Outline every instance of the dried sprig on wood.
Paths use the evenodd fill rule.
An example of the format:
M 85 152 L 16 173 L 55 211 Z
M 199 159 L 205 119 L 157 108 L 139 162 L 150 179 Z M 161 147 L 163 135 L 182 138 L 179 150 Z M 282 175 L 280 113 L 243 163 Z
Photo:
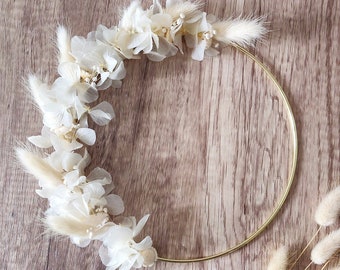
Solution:
M 315 214 L 315 221 L 321 226 L 329 226 L 333 224 L 339 219 L 340 211 L 340 186 L 337 187 L 330 192 L 329 192 L 321 202 L 318 207 Z
M 286 270 L 288 265 L 289 257 L 289 251 L 287 246 L 283 246 L 281 247 L 275 251 L 271 258 L 267 268 L 267 270 Z
M 320 265 L 326 263 L 335 253 L 339 251 L 340 247 L 340 229 L 334 231 L 328 235 L 317 244 L 313 249 L 311 253 L 311 260 L 316 264 Z
M 319 233 L 322 228 L 328 226 L 335 224 L 339 217 L 340 213 L 340 185 L 327 194 L 323 200 L 319 204 L 316 211 L 315 216 L 315 221 L 320 227 L 314 235 L 310 240 L 294 262 L 294 263 L 289 266 L 289 270 L 292 270 L 296 264 L 308 248 Z M 325 238 L 318 242 L 312 250 L 311 255 L 311 263 L 304 269 L 306 270 L 313 264 L 328 266 L 326 265 L 332 260 L 333 256 L 340 252 L 340 229 L 338 229 L 329 234 Z M 268 269 L 287 269 L 287 265 L 284 259 L 288 250 L 286 247 L 282 247 L 277 251 L 268 265 Z M 340 264 L 338 267 L 333 269 L 340 269 Z M 281 268 L 274 268 L 276 267 L 283 267 Z

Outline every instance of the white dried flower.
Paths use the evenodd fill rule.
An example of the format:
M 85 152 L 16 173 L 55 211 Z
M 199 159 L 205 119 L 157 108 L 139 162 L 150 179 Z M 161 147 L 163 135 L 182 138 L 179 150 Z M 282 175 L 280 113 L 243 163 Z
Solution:
M 122 31 L 117 27 L 119 26 L 114 26 L 110 29 L 104 26 L 100 25 L 100 27 L 99 25 L 95 34 L 97 41 L 99 41 L 113 48 L 119 53 L 122 58 L 131 59 L 139 59 L 140 57 L 139 55 L 135 55 L 132 48 L 128 49 L 127 45 L 130 39 L 130 34 L 126 31 Z
M 122 18 L 118 26 L 120 30 L 126 31 L 130 34 L 126 44 L 127 49 L 132 49 L 134 54 L 137 54 L 141 52 L 146 53 L 150 53 L 153 47 L 153 42 L 158 45 L 158 36 L 152 32 L 152 21 L 149 16 L 149 12 L 145 10 L 141 7 L 140 1 L 136 0 L 131 2 L 130 6 L 125 10 Z
M 126 76 L 126 72 L 123 61 L 114 48 L 111 47 L 104 44 L 99 44 L 96 40 L 86 39 L 82 37 L 74 36 L 71 41 L 71 52 L 80 68 L 80 80 L 93 88 L 100 90 L 104 90 L 111 86 L 118 88 L 121 86 L 121 80 Z
M 69 129 L 62 127 L 53 131 L 57 133 L 57 134 L 50 132 L 49 137 L 53 147 L 56 151 L 60 151 L 71 152 L 75 150 L 79 149 L 83 147 L 83 144 L 78 141 L 75 133 L 75 129 Z M 96 138 L 94 133 L 90 131 L 88 138 L 83 140 L 87 141 L 90 145 L 90 143 L 94 143 L 95 139 Z
M 46 212 L 46 216 L 45 223 L 48 227 L 50 231 L 63 235 L 67 235 L 84 244 L 89 239 L 98 238 L 101 234 L 105 232 L 104 227 L 109 223 L 109 215 L 118 215 L 122 213 L 124 209 L 122 200 L 119 196 L 112 194 L 105 196 L 106 192 L 102 185 L 109 184 L 111 180 L 91 180 L 84 177 L 80 176 L 83 180 L 79 181 L 79 185 L 63 185 L 48 194 L 44 193 L 49 200 L 50 204 L 50 208 Z
M 340 211 L 340 186 L 338 186 L 338 187 L 334 189 L 326 195 L 324 199 L 319 204 L 315 213 L 315 221 L 321 226 L 327 226 L 331 225 L 335 223 L 339 217 Z
M 219 53 L 216 49 L 212 48 L 214 33 L 215 33 L 211 24 L 208 20 L 207 16 L 205 12 L 203 12 L 200 21 L 195 23 L 191 25 L 191 35 L 185 35 L 187 46 L 194 49 L 191 56 L 193 60 L 202 61 L 205 55 L 211 56 L 215 56 Z
M 274 252 L 268 265 L 267 270 L 286 270 L 288 265 L 288 247 L 284 246 L 282 246 Z
M 340 229 L 334 231 L 327 236 L 318 243 L 313 249 L 311 253 L 311 259 L 314 263 L 319 265 L 324 264 L 328 260 L 339 250 L 340 246 Z
M 195 40 L 197 39 L 198 29 L 200 26 L 202 19 L 203 13 L 198 10 L 200 6 L 198 3 L 194 3 L 187 1 L 177 0 L 179 1 L 167 1 L 166 8 L 164 12 L 172 16 L 173 21 L 168 33 L 166 37 L 169 42 L 174 44 L 179 49 L 182 54 L 183 52 L 183 38 L 185 38 L 187 44 L 190 48 L 190 43 L 196 44 L 198 42 L 190 42 L 190 38 Z M 195 45 L 192 45 L 191 48 L 195 47 Z
M 35 101 L 39 107 L 44 117 L 43 121 L 46 127 L 53 129 L 58 128 L 64 125 L 70 127 L 81 118 L 82 114 L 87 111 L 87 106 L 84 105 L 75 94 L 76 92 L 72 89 L 68 93 L 69 86 L 65 89 L 62 88 L 63 84 L 61 78 L 57 79 L 57 83 L 56 81 L 51 88 L 48 84 L 41 82 L 36 76 L 30 75 L 28 82 L 31 93 Z M 67 77 L 73 78 L 78 76 L 71 73 L 73 72 L 68 73 L 69 69 L 66 69 L 67 63 L 63 63 L 63 68 L 60 69 L 61 73 L 65 73 Z M 48 132 L 46 128 L 44 132 L 46 136 Z M 82 123 L 86 124 L 85 118 Z
M 95 84 L 89 84 L 92 82 L 87 82 L 82 80 L 82 75 L 83 71 L 77 63 L 67 62 L 63 62 L 58 67 L 58 72 L 61 76 L 56 80 L 52 86 L 52 91 L 54 91 L 55 97 L 58 99 L 59 103 L 63 103 L 65 106 L 69 106 L 73 104 L 76 97 L 83 103 L 89 103 L 93 102 L 98 99 L 98 94 Z
M 152 241 L 149 236 L 145 237 L 140 243 L 137 243 L 132 239 L 138 235 L 144 226 L 149 216 L 147 215 L 140 220 L 137 225 L 134 217 L 127 220 L 132 222 L 131 226 L 121 225 L 111 226 L 103 236 L 103 244 L 100 249 L 99 252 L 102 261 L 107 267 L 107 269 L 122 269 L 139 268 L 143 266 L 149 266 L 153 265 L 157 258 L 156 250 L 152 246 Z
M 64 150 L 69 152 L 82 147 L 81 143 L 76 140 L 79 140 L 89 145 L 94 144 L 96 137 L 94 130 L 88 128 L 86 116 L 78 120 L 74 108 L 67 108 L 62 105 L 58 106 L 57 102 L 56 104 L 50 104 L 43 109 L 44 112 L 43 117 L 44 127 L 42 128 L 41 135 L 33 136 L 28 138 L 29 141 L 38 147 L 43 148 L 48 148 L 53 146 L 55 150 L 62 151 Z
M 160 13 L 154 14 L 150 16 L 152 32 L 156 34 L 158 38 L 158 40 L 153 47 L 152 51 L 148 52 L 147 55 L 148 58 L 153 61 L 161 61 L 167 57 L 170 57 L 176 54 L 178 50 L 176 46 L 171 42 L 173 34 L 172 35 L 171 28 L 173 23 L 173 19 L 169 14 L 163 13 L 163 11 L 161 8 Z

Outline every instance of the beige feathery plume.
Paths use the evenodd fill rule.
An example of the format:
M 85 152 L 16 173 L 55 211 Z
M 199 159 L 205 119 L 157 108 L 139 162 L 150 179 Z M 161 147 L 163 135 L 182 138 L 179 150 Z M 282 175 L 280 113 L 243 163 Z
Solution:
M 28 87 L 31 92 L 32 96 L 33 96 L 34 100 L 41 110 L 42 110 L 45 104 L 50 102 L 49 99 L 48 94 L 49 88 L 47 84 L 42 82 L 39 78 L 35 75 L 30 74 L 28 77 Z
M 340 265 L 334 267 L 327 269 L 330 270 L 340 270 Z
M 16 148 L 16 154 L 18 159 L 26 170 L 31 174 L 36 177 L 39 181 L 39 186 L 47 188 L 52 188 L 57 186 L 63 183 L 62 174 L 56 170 L 51 166 L 42 158 L 36 154 L 32 153 L 32 152 L 22 148 Z
M 59 63 L 68 62 L 72 62 L 75 60 L 74 59 L 70 53 L 71 51 L 71 40 L 70 36 L 68 32 L 64 26 L 59 26 L 57 29 L 57 45 L 59 52 Z
M 319 265 L 323 264 L 328 260 L 339 250 L 340 246 L 340 229 L 334 231 L 318 243 L 313 249 L 311 253 L 311 259 L 315 264 L 319 264 Z
M 174 3 L 167 4 L 167 6 L 163 13 L 168 13 L 171 17 L 175 19 L 180 17 L 184 15 L 187 21 L 188 20 L 196 15 L 199 10 L 202 6 L 202 5 L 203 4 L 198 1 L 193 2 L 187 1 L 182 2 L 178 1 L 168 1 Z
M 340 186 L 338 186 L 338 187 L 329 192 L 321 202 L 318 206 L 318 207 L 315 214 L 315 221 L 321 226 L 328 226 L 334 224 L 338 218 L 340 213 Z
M 225 44 L 235 43 L 241 46 L 253 46 L 256 40 L 260 39 L 269 31 L 264 27 L 265 22 L 263 18 L 247 19 L 242 19 L 238 18 L 238 19 L 217 22 L 212 24 L 212 26 L 215 32 L 214 39 L 220 42 L 227 43 Z
M 288 265 L 288 248 L 287 246 L 283 246 L 281 247 L 275 251 L 271 258 L 267 268 L 267 270 L 286 270 Z
M 96 236 L 96 235 L 108 220 L 108 214 L 101 212 L 103 213 L 92 214 L 94 215 L 84 216 L 83 218 L 68 216 L 67 217 L 61 216 L 48 216 L 44 219 L 44 223 L 45 223 L 48 229 L 54 233 L 67 236 L 79 237 L 84 238 L 88 237 L 91 238 Z

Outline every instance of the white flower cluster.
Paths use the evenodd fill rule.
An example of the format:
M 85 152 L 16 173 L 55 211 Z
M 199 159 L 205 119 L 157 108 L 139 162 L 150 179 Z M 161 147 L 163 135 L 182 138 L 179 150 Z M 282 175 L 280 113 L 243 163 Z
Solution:
M 152 265 L 157 259 L 157 252 L 152 246 L 152 239 L 148 236 L 138 244 L 134 240 L 148 220 L 148 215 L 143 217 L 137 225 L 135 217 L 122 217 L 120 222 L 115 222 L 115 217 L 122 214 L 124 207 L 122 199 L 117 195 L 111 194 L 113 187 L 111 175 L 102 168 L 96 168 L 86 176 L 85 171 L 91 159 L 84 145 L 93 145 L 96 140 L 96 132 L 88 126 L 88 116 L 98 125 L 106 125 L 114 116 L 114 111 L 111 105 L 104 101 L 93 107 L 89 105 L 98 99 L 98 91 L 113 87 L 120 87 L 125 74 L 124 59 L 137 59 L 144 53 L 150 60 L 158 61 L 182 51 L 183 39 L 192 52 L 192 59 L 202 60 L 205 55 L 216 55 L 219 44 L 237 43 L 244 45 L 251 45 L 266 32 L 262 20 L 256 19 L 252 20 L 218 21 L 215 17 L 200 11 L 197 2 L 177 0 L 168 0 L 164 9 L 158 1 L 154 0 L 153 4 L 148 10 L 143 9 L 139 1 L 133 1 L 125 11 L 118 25 L 110 28 L 99 25 L 96 31 L 89 33 L 86 38 L 75 36 L 71 38 L 64 27 L 59 27 L 57 32 L 59 53 L 58 77 L 52 85 L 42 82 L 34 75 L 29 76 L 29 87 L 35 100 L 43 115 L 43 127 L 40 135 L 27 138 L 31 143 L 40 148 L 54 150 L 44 158 L 27 149 L 17 149 L 17 154 L 24 167 L 39 180 L 40 189 L 36 191 L 40 196 L 49 200 L 49 208 L 45 214 L 45 223 L 50 231 L 59 234 L 69 236 L 72 242 L 82 247 L 87 246 L 94 239 L 103 241 L 99 252 L 102 260 L 108 269 L 119 269 L 124 270 Z

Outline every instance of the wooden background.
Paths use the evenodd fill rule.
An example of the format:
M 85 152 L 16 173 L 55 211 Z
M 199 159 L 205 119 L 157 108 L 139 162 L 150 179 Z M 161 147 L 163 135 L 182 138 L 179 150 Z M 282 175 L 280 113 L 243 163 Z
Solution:
M 120 194 L 126 203 L 126 215 L 135 215 L 138 219 L 150 212 L 151 217 L 143 233 L 151 235 L 160 256 L 179 257 L 202 256 L 223 250 L 242 240 L 262 223 L 270 213 L 286 185 L 291 150 L 287 116 L 273 86 L 257 67 L 243 55 L 230 48 L 225 48 L 219 56 L 199 62 L 192 61 L 188 53 L 157 63 L 144 59 L 126 62 L 128 74 L 121 89 L 103 91 L 100 100 L 106 100 L 113 104 L 117 115 L 116 119 L 105 128 L 97 128 L 98 143 L 88 151 L 94 156 L 93 166 L 100 166 L 112 173 L 116 186 L 115 193 Z M 267 15 L 271 32 L 265 41 L 256 45 L 254 51 L 271 69 L 281 82 L 290 101 L 296 118 L 300 148 L 295 182 L 287 202 L 275 220 L 261 236 L 241 250 L 229 256 L 202 263 L 180 265 L 158 262 L 153 269 L 264 269 L 273 250 L 284 243 L 297 252 L 305 245 L 317 229 L 313 219 L 314 210 L 324 194 L 340 183 L 339 136 L 339 103 L 340 4 L 338 0 L 307 1 L 301 0 L 243 0 L 213 1 L 205 1 L 205 10 L 222 18 L 243 14 Z M 39 220 L 48 204 L 33 192 L 38 187 L 35 180 L 23 172 L 14 159 L 13 148 L 29 136 L 39 133 L 42 124 L 40 115 L 24 87 L 25 76 L 30 73 L 36 73 L 52 82 L 56 75 L 55 29 L 59 23 L 70 28 L 73 35 L 85 35 L 100 23 L 110 26 L 117 23 L 120 7 L 128 2 L 101 0 L 95 1 L 5 0 L 0 3 L 0 29 L 1 135 L 0 194 L 1 212 L 0 269 L 104 269 L 97 252 L 100 243 L 95 243 L 84 249 L 74 247 L 68 239 L 47 237 Z M 308 251 L 296 269 L 303 269 L 309 262 Z M 319 236 L 325 235 L 330 230 L 323 230 Z M 142 2 L 148 6 L 152 0 Z

